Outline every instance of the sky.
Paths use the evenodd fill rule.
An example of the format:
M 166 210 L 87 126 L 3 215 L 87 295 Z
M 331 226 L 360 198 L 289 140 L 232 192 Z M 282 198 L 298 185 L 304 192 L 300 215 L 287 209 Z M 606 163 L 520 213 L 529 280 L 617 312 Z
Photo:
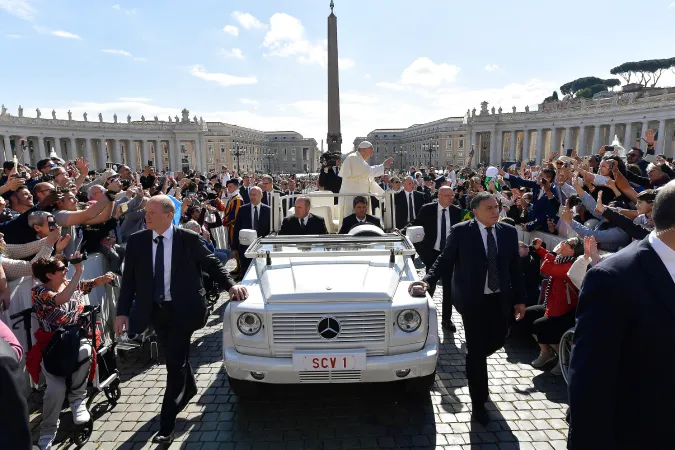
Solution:
M 4 60 L 0 74 L 0 101 L 15 115 L 20 104 L 26 116 L 34 116 L 36 107 L 48 118 L 53 108 L 62 119 L 70 109 L 78 120 L 86 110 L 91 122 L 100 112 L 108 122 L 116 112 L 121 121 L 129 114 L 135 120 L 179 115 L 183 108 L 208 121 L 220 121 L 267 131 L 292 130 L 321 142 L 327 132 L 327 86 L 326 55 L 329 0 L 111 0 L 0 0 L 0 54 Z M 630 0 L 553 2 L 476 0 L 469 2 L 442 0 L 334 0 L 338 24 L 343 151 L 348 151 L 353 140 L 377 128 L 400 128 L 452 116 L 461 116 L 484 101 L 508 111 L 515 105 L 522 112 L 527 104 L 533 109 L 563 83 L 585 76 L 611 77 L 609 69 L 629 60 L 675 57 L 675 7 L 673 0 L 643 0 L 638 7 Z M 658 86 L 675 86 L 675 73 L 668 71 Z

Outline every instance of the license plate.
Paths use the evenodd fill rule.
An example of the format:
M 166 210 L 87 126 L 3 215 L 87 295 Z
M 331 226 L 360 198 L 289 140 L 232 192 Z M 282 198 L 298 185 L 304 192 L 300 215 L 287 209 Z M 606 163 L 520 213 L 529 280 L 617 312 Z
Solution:
M 335 371 L 358 370 L 364 370 L 366 365 L 366 357 L 365 352 L 352 354 L 317 354 L 293 353 L 293 366 L 295 371 Z

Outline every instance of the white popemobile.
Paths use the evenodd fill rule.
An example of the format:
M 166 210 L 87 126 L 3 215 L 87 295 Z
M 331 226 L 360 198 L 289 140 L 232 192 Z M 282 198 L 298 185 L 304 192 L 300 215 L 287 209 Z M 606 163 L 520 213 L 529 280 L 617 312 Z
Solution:
M 418 280 L 412 257 L 416 253 L 413 243 L 422 239 L 422 229 L 408 229 L 408 237 L 397 233 L 386 233 L 372 225 L 361 225 L 351 230 L 349 235 L 293 236 L 270 236 L 257 239 L 253 230 L 242 230 L 239 241 L 244 245 L 250 244 L 245 254 L 253 261 L 242 282 L 248 288 L 248 298 L 241 302 L 229 302 L 223 314 L 223 343 L 224 363 L 231 388 L 239 396 L 255 395 L 259 383 L 279 384 L 388 382 L 408 379 L 408 390 L 428 391 L 434 382 L 439 340 L 436 308 L 430 297 L 424 292 L 409 294 L 408 289 L 411 282 Z M 393 214 L 393 197 L 382 194 L 385 216 L 385 229 Z M 274 197 L 273 216 L 281 216 L 280 197 Z M 278 229 L 279 219 L 273 219 L 272 228 Z M 312 214 L 318 199 L 312 197 Z

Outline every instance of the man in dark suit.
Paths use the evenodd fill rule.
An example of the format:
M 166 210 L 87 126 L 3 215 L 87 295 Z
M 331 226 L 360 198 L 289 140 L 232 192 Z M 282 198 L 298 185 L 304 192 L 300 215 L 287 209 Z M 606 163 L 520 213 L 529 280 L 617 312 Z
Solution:
M 471 400 L 473 417 L 483 425 L 490 421 L 484 404 L 489 400 L 487 358 L 503 346 L 512 313 L 518 321 L 524 317 L 526 294 L 524 280 L 521 272 L 517 232 L 514 227 L 498 222 L 500 212 L 498 203 L 494 196 L 486 192 L 482 192 L 473 197 L 471 204 L 475 220 L 460 223 L 453 226 L 444 249 L 422 281 L 411 283 L 411 290 L 416 286 L 428 287 L 427 283 L 434 284 L 444 273 L 452 274 L 452 298 L 454 306 L 462 316 L 464 326 L 467 352 L 465 364 Z
M 675 413 L 669 406 L 675 402 L 675 392 L 672 388 L 672 375 L 675 371 L 675 359 L 671 356 L 675 343 L 675 274 L 675 182 L 671 181 L 659 190 L 653 205 L 652 216 L 655 229 L 647 238 L 637 241 L 589 270 L 584 279 L 577 308 L 577 319 L 569 371 L 569 384 L 570 426 L 568 448 L 573 450 L 588 449 L 658 449 L 675 448 Z
M 311 235 L 328 234 L 324 218 L 310 214 L 311 204 L 311 199 L 307 196 L 301 196 L 296 199 L 295 208 L 295 216 L 284 218 L 278 235 Z
M 462 212 L 460 208 L 452 205 L 454 198 L 454 192 L 449 186 L 443 186 L 438 193 L 438 202 L 428 203 L 421 208 L 418 215 L 406 228 L 412 226 L 422 226 L 425 233 L 424 239 L 418 247 L 418 251 L 427 271 L 431 269 L 436 259 L 445 247 L 452 226 L 462 221 Z M 444 271 L 441 275 L 443 286 L 442 326 L 453 333 L 457 330 L 452 320 L 451 274 Z M 435 290 L 435 285 L 431 285 L 429 290 L 432 297 Z
M 271 230 L 271 208 L 261 202 L 263 192 L 258 186 L 250 188 L 250 203 L 242 206 L 239 210 L 235 223 L 233 239 L 231 246 L 234 256 L 239 258 L 240 266 L 240 273 L 243 278 L 250 264 L 250 259 L 244 256 L 247 246 L 239 244 L 239 232 L 243 229 L 249 229 L 256 230 L 258 237 L 264 237 L 270 234 Z
M 243 185 L 239 187 L 239 192 L 244 204 L 250 203 L 250 199 L 249 194 L 251 187 L 250 183 L 250 179 L 248 176 L 244 176 L 243 179 Z
M 129 328 L 129 315 L 135 299 L 134 329 L 129 332 L 141 333 L 151 322 L 166 356 L 167 380 L 160 417 L 160 429 L 152 442 L 169 444 L 173 441 L 176 416 L 197 392 L 196 382 L 189 361 L 189 352 L 192 333 L 203 327 L 207 319 L 206 294 L 202 279 L 202 271 L 206 272 L 223 288 L 229 292 L 232 299 L 243 300 L 247 294 L 245 287 L 236 285 L 223 265 L 207 248 L 198 234 L 172 225 L 175 209 L 174 203 L 168 196 L 160 195 L 152 198 L 146 205 L 146 230 L 135 233 L 128 240 L 126 263 L 118 302 L 115 326 L 117 333 L 121 334 Z
M 268 175 L 264 175 L 262 178 L 263 189 L 262 196 L 262 203 L 268 206 L 272 205 L 271 204 L 271 200 L 272 194 L 276 193 L 280 193 L 280 191 L 274 189 L 273 180 L 272 176 Z
M 297 196 L 301 194 L 301 192 L 295 189 L 295 180 L 289 180 L 286 186 L 286 189 L 281 191 L 281 196 L 291 195 L 295 195 Z M 297 197 L 294 198 L 284 199 L 282 203 L 284 214 L 286 214 L 290 208 L 294 208 Z
M 341 158 L 338 158 L 335 166 L 329 167 L 323 167 L 319 175 L 318 184 L 326 190 L 335 193 L 339 193 L 342 185 L 342 179 L 339 172 L 342 164 Z M 336 206 L 338 203 L 338 199 L 337 196 L 334 200 Z
M 365 223 L 373 224 L 382 229 L 382 227 L 379 219 L 373 216 L 367 214 L 367 199 L 363 196 L 355 196 L 353 202 L 353 207 L 354 213 L 344 218 L 338 234 L 346 234 L 355 226 Z
M 423 193 L 415 190 L 414 185 L 414 181 L 412 177 L 405 177 L 403 184 L 403 189 L 395 195 L 395 201 L 394 199 L 396 214 L 395 220 L 396 222 L 395 227 L 402 230 L 407 224 L 416 218 L 425 202 Z

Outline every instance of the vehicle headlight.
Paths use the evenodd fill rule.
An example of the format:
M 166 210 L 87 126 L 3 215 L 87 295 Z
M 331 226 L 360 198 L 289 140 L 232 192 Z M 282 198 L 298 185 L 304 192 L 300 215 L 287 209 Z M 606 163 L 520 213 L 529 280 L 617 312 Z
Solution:
M 411 309 L 401 311 L 398 315 L 397 320 L 398 327 L 405 332 L 411 333 L 417 330 L 420 326 L 422 322 L 421 316 L 415 309 Z
M 252 336 L 258 333 L 262 326 L 262 322 L 259 316 L 255 313 L 245 312 L 240 315 L 237 320 L 237 326 L 240 332 L 247 336 Z

